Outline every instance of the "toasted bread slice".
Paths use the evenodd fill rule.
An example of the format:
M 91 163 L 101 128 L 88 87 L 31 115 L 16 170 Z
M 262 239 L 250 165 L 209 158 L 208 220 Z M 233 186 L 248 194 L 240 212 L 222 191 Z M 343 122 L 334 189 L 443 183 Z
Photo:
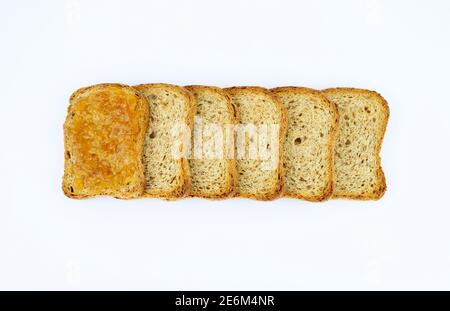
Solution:
M 195 112 L 195 100 L 192 94 L 184 88 L 178 86 L 167 84 L 142 84 L 134 87 L 139 91 L 147 98 L 150 106 L 150 126 L 146 136 L 144 148 L 144 162 L 146 183 L 143 197 L 156 197 L 168 199 L 173 199 L 185 196 L 190 186 L 190 171 L 186 151 L 190 146 L 191 133 L 179 133 L 180 126 L 184 126 L 191 132 L 193 128 L 193 120 Z M 174 154 L 174 150 L 178 148 L 181 154 Z M 185 134 L 189 135 L 186 140 Z
M 323 201 L 331 196 L 333 188 L 333 178 L 334 172 L 333 165 L 334 145 L 337 131 L 338 115 L 336 106 L 328 101 L 320 92 L 312 89 L 299 87 L 279 87 L 271 90 L 279 98 L 286 108 L 288 121 L 286 139 L 284 146 L 284 169 L 285 183 L 283 196 L 291 197 L 313 201 Z
M 73 198 L 83 198 L 101 195 L 110 195 L 119 198 L 132 198 L 141 195 L 144 189 L 144 169 L 142 161 L 144 136 L 148 125 L 149 109 L 146 99 L 134 89 L 128 86 L 119 84 L 99 84 L 79 89 L 71 95 L 67 115 L 64 125 L 65 165 L 62 188 L 66 196 Z
M 229 129 L 233 130 L 236 123 L 237 117 L 230 97 L 220 88 L 208 86 L 187 86 L 186 88 L 193 94 L 196 100 L 197 113 L 194 125 L 194 140 L 193 149 L 189 162 L 191 173 L 191 187 L 189 192 L 189 196 L 199 197 L 211 199 L 221 199 L 230 196 L 234 190 L 236 175 L 236 165 L 234 157 L 234 135 Z
M 281 194 L 283 186 L 283 146 L 286 130 L 286 113 L 283 104 L 269 90 L 259 87 L 233 87 L 225 90 L 231 97 L 238 112 L 239 120 L 236 135 L 236 146 L 237 180 L 235 196 L 240 197 L 252 198 L 260 200 L 272 200 Z
M 386 187 L 385 177 L 381 166 L 380 151 L 389 116 L 389 108 L 385 99 L 379 94 L 373 91 L 349 88 L 334 88 L 321 91 L 329 100 L 337 105 L 340 117 L 337 139 L 335 147 L 335 172 L 336 176 L 333 197 L 355 199 L 379 199 L 385 193 Z

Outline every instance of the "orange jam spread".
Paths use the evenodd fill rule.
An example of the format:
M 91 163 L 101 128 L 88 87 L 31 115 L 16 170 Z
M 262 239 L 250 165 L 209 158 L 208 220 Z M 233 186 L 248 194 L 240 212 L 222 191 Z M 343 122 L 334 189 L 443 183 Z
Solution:
M 125 89 L 111 86 L 109 88 L 82 95 L 73 105 L 72 110 L 73 121 L 68 133 L 73 142 L 72 157 L 75 162 L 73 167 L 75 179 L 73 183 L 74 191 L 88 188 L 95 192 L 99 192 L 109 189 L 116 189 L 127 186 L 135 177 L 140 163 L 139 148 L 136 143 L 140 132 L 141 111 L 138 106 L 138 100 L 135 94 Z

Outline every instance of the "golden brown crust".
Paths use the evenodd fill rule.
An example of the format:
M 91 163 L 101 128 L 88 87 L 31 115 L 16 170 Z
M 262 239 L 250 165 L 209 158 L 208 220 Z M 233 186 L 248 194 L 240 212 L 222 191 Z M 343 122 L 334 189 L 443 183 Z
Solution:
M 330 132 L 331 137 L 328 146 L 329 156 L 330 154 L 329 162 L 329 166 L 328 173 L 330 178 L 324 191 L 321 195 L 313 196 L 308 196 L 302 195 L 298 193 L 287 192 L 283 192 L 283 197 L 288 197 L 307 200 L 307 201 L 318 202 L 326 200 L 330 198 L 333 192 L 334 178 L 334 147 L 337 135 L 339 115 L 338 110 L 335 104 L 329 101 L 320 91 L 311 88 L 303 87 L 288 86 L 284 87 L 279 87 L 269 90 L 275 94 L 284 93 L 292 93 L 313 95 L 319 97 L 322 102 L 327 106 L 329 110 L 333 112 L 333 121 L 332 128 Z
M 181 181 L 178 187 L 167 191 L 160 191 L 144 192 L 141 197 L 154 198 L 160 198 L 170 200 L 178 199 L 186 196 L 190 188 L 191 183 L 189 163 L 185 157 L 181 157 L 178 161 L 182 169 L 180 179 Z M 191 92 L 180 86 L 163 83 L 150 83 L 148 84 L 141 84 L 133 86 L 133 87 L 142 92 L 146 89 L 153 88 L 167 88 L 180 94 L 186 99 L 187 109 L 188 112 L 185 121 L 192 134 L 194 123 L 194 118 L 196 111 L 195 99 Z
M 235 191 L 236 173 L 236 162 L 234 158 L 234 148 L 233 151 L 233 159 L 227 159 L 228 170 L 227 186 L 223 192 L 215 194 L 199 192 L 195 193 L 191 190 L 188 196 L 214 200 L 221 200 L 233 196 Z M 217 94 L 225 99 L 228 110 L 230 117 L 230 124 L 236 125 L 237 121 L 237 113 L 235 108 L 229 95 L 220 88 L 214 86 L 196 85 L 185 86 L 185 88 L 192 93 L 198 91 L 206 91 L 213 92 Z
M 383 124 L 380 130 L 380 138 L 376 146 L 376 156 L 378 183 L 378 190 L 373 193 L 355 194 L 346 193 L 340 194 L 333 194 L 332 198 L 342 199 L 363 200 L 377 200 L 381 198 L 384 194 L 387 188 L 385 176 L 382 168 L 380 155 L 382 143 L 384 138 L 390 113 L 389 107 L 387 102 L 380 94 L 376 92 L 371 90 L 352 88 L 340 87 L 335 88 L 329 88 L 320 91 L 324 94 L 357 93 L 355 94 L 367 95 L 374 99 L 380 103 L 383 109 Z
M 70 97 L 67 115 L 64 125 L 64 174 L 62 184 L 62 189 L 65 195 L 71 198 L 79 199 L 102 195 L 109 195 L 123 199 L 138 197 L 143 192 L 145 181 L 142 159 L 143 153 L 143 143 L 148 124 L 149 114 L 148 104 L 145 98 L 130 86 L 116 83 L 104 83 L 81 88 L 74 92 Z M 116 129 L 121 125 L 121 129 L 137 131 L 132 142 L 128 141 L 128 150 L 132 155 L 128 158 L 132 163 L 134 156 L 140 160 L 135 161 L 137 171 L 130 171 L 130 175 L 137 174 L 139 180 L 133 180 L 134 185 L 124 190 L 116 189 L 128 177 L 121 172 L 116 174 L 109 171 L 115 163 L 105 163 L 109 160 L 103 157 L 110 155 L 114 156 L 116 146 L 109 138 L 108 143 L 100 144 L 102 148 L 112 148 L 104 150 L 90 146 L 93 141 L 83 138 L 93 124 L 85 124 L 86 120 L 77 118 L 86 112 L 77 106 L 80 100 L 88 100 L 83 97 L 96 92 L 104 94 L 110 94 L 118 90 L 130 92 L 136 101 L 135 109 L 136 115 L 136 128 L 130 129 L 131 125 L 125 125 L 121 122 L 115 122 Z M 128 101 L 117 104 L 119 109 L 129 109 Z M 105 105 L 111 103 L 111 96 L 106 99 L 96 104 Z M 88 154 L 97 158 L 91 163 L 87 163 Z M 109 183 L 108 187 L 101 187 L 97 184 Z M 84 109 L 92 109 L 87 101 Z M 80 123 L 82 127 L 75 127 L 75 123 Z M 100 101 L 102 97 L 98 96 L 95 101 Z M 98 190 L 94 188 L 96 179 Z M 109 131 L 102 134 L 110 135 Z M 109 110 L 102 111 L 108 114 Z M 135 148 L 136 154 L 131 151 Z M 100 175 L 104 169 L 104 175 Z M 109 118 L 114 119 L 110 114 Z
M 279 158 L 277 170 L 277 179 L 278 177 L 277 187 L 273 189 L 273 191 L 269 193 L 258 194 L 244 193 L 235 192 L 235 197 L 254 199 L 258 200 L 265 201 L 273 200 L 279 197 L 283 193 L 284 186 L 283 149 L 287 128 L 287 113 L 285 108 L 281 101 L 268 89 L 257 86 L 237 86 L 233 87 L 226 88 L 223 90 L 229 94 L 234 94 L 240 92 L 244 90 L 254 93 L 262 93 L 269 97 L 275 104 L 277 109 L 280 113 L 281 117 L 279 137 Z

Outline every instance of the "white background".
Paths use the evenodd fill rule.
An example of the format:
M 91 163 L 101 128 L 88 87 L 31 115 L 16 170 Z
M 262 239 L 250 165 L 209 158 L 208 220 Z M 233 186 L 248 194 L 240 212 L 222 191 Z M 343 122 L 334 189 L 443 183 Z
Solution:
M 450 125 L 449 77 L 450 67 L 450 3 L 446 1 L 246 1 L 242 0 L 214 1 L 2 1 L 0 8 L 0 140 L 0 289 L 122 290 L 277 290 L 450 289 L 450 206 L 447 195 L 449 191 Z M 389 101 L 391 114 L 381 156 L 389 187 L 385 196 L 378 202 L 329 201 L 320 205 L 287 198 L 265 203 L 235 198 L 219 202 L 196 199 L 168 202 L 154 199 L 126 201 L 109 198 L 99 198 L 80 201 L 67 199 L 60 188 L 63 171 L 63 123 L 70 94 L 77 88 L 99 82 L 201 84 L 222 86 L 243 85 L 277 86 L 299 85 L 317 88 L 348 86 L 375 89 Z

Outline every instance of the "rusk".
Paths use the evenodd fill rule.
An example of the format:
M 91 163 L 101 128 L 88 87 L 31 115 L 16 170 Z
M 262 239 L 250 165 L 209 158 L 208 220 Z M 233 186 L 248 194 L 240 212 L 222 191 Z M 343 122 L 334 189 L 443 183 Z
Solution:
M 71 96 L 64 127 L 65 164 L 62 188 L 66 196 L 77 199 L 102 195 L 109 195 L 119 198 L 132 198 L 141 195 L 144 189 L 144 169 L 142 161 L 144 136 L 148 125 L 149 111 L 148 104 L 145 98 L 134 89 L 128 86 L 120 84 L 98 84 L 77 90 Z
M 188 162 L 185 151 L 189 149 L 190 141 L 191 137 L 183 137 L 182 133 L 177 134 L 174 127 L 184 126 L 192 132 L 193 126 L 193 120 L 195 112 L 195 100 L 192 94 L 185 89 L 179 86 L 168 84 L 142 84 L 134 87 L 147 98 L 150 108 L 150 126 L 146 135 L 144 147 L 145 189 L 143 195 L 145 197 L 155 197 L 169 199 L 174 199 L 185 196 L 190 186 L 190 171 Z M 175 145 L 179 145 L 181 156 L 174 155 L 173 150 Z
M 381 198 L 386 190 L 386 180 L 381 165 L 380 151 L 389 116 L 389 108 L 385 99 L 379 94 L 373 91 L 353 88 L 334 88 L 321 91 L 327 98 L 337 106 L 340 116 L 337 139 L 335 147 L 335 172 L 336 176 L 333 197 L 365 200 Z
M 284 179 L 283 172 L 283 144 L 285 139 L 286 127 L 286 113 L 283 104 L 269 90 L 259 87 L 234 87 L 226 89 L 232 100 L 238 112 L 239 119 L 238 126 L 243 127 L 248 125 L 260 128 L 268 127 L 267 135 L 277 139 L 272 143 L 267 139 L 266 143 L 261 135 L 256 138 L 250 133 L 240 136 L 238 132 L 236 138 L 237 176 L 236 190 L 235 196 L 250 198 L 261 200 L 270 200 L 280 196 L 283 188 Z M 258 148 L 257 157 L 252 157 L 251 152 L 255 143 Z M 265 159 L 263 156 L 266 151 L 270 159 Z M 272 125 L 278 128 L 276 131 L 271 129 Z M 242 142 L 245 148 L 240 148 L 240 142 Z
M 334 145 L 336 137 L 338 118 L 338 114 L 336 106 L 328 101 L 320 92 L 312 89 L 300 87 L 279 87 L 271 90 L 279 98 L 286 108 L 288 121 L 286 139 L 284 146 L 284 169 L 285 183 L 283 196 L 291 197 L 313 201 L 322 201 L 328 199 L 333 192 L 334 160 Z

